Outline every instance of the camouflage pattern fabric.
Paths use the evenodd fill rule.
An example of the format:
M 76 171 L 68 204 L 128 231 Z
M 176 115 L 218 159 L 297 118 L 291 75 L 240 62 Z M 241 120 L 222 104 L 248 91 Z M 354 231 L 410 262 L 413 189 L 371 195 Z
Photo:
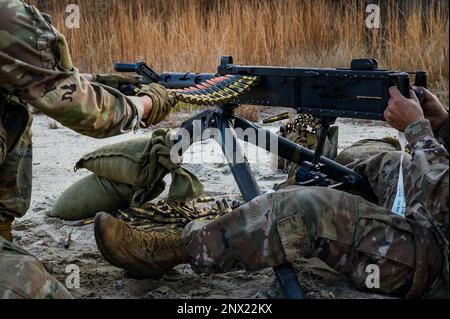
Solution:
M 448 150 L 450 149 L 449 134 L 449 126 L 450 128 L 449 121 L 449 116 L 447 116 L 445 121 L 443 122 L 439 128 L 438 127 L 434 133 L 434 134 L 440 143 L 444 145 L 444 147 Z
M 11 220 L 16 217 L 21 217 L 25 214 L 29 207 L 31 198 L 32 178 L 32 150 L 31 131 L 32 119 L 31 116 L 25 132 L 13 150 L 7 154 L 4 163 L 0 165 L 0 222 L 5 219 Z
M 381 153 L 397 152 L 400 151 L 400 145 L 398 139 L 387 137 L 382 139 L 367 139 L 359 141 L 353 144 L 349 147 L 343 150 L 335 159 L 335 161 L 342 165 L 352 168 L 354 168 L 356 164 L 358 164 L 365 160 Z
M 366 267 L 371 264 L 379 265 L 380 272 L 380 288 L 375 288 L 371 291 L 411 298 L 428 297 L 448 298 L 448 154 L 444 147 L 434 138 L 428 121 L 420 121 L 407 128 L 406 135 L 412 150 L 412 157 L 407 157 L 405 168 L 405 188 L 408 192 L 408 218 L 402 218 L 390 212 L 390 207 L 395 196 L 396 175 L 398 171 L 399 154 L 382 154 L 369 159 L 358 168 L 369 176 L 371 184 L 379 198 L 380 205 L 375 205 L 358 196 L 326 188 L 292 186 L 270 194 L 263 195 L 217 220 L 212 222 L 192 222 L 183 230 L 183 240 L 193 268 L 198 271 L 211 272 L 222 272 L 242 267 L 251 271 L 275 266 L 292 261 L 299 257 L 318 257 L 335 269 L 350 276 L 357 287 L 364 289 L 367 276 Z
M 143 105 L 140 98 L 125 96 L 115 89 L 100 84 L 87 81 L 72 64 L 66 41 L 63 35 L 56 30 L 35 8 L 17 0 L 0 0 L 0 86 L 11 94 L 19 97 L 62 124 L 82 134 L 98 138 L 119 134 L 139 127 L 143 114 Z
M 72 299 L 70 292 L 52 276 L 48 273 L 38 259 L 19 247 L 7 241 L 0 237 L 0 299 Z

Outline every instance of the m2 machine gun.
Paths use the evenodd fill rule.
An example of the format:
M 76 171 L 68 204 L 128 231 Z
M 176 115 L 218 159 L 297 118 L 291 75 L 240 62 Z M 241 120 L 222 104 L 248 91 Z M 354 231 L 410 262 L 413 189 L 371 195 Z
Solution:
M 236 128 L 254 130 L 256 138 L 248 141 L 271 152 L 271 141 L 276 140 L 278 156 L 300 165 L 297 181 L 298 185 L 331 187 L 338 189 L 354 189 L 367 194 L 373 194 L 368 182 L 358 173 L 329 159 L 322 156 L 328 130 L 338 117 L 359 119 L 384 120 L 384 112 L 388 104 L 390 86 L 396 86 L 405 97 L 410 97 L 410 75 L 415 75 L 415 85 L 427 87 L 427 75 L 425 71 L 409 72 L 401 72 L 378 69 L 377 59 L 354 59 L 350 68 L 296 68 L 235 65 L 231 56 L 222 56 L 217 73 L 156 73 L 143 62 L 133 64 L 123 63 L 116 63 L 116 72 L 135 72 L 143 77 L 143 84 L 158 83 L 165 87 L 180 100 L 188 103 L 200 105 L 216 105 L 218 109 L 209 109 L 184 122 L 181 127 L 193 135 L 193 122 L 201 123 L 201 137 L 213 138 L 205 133 L 211 128 L 215 128 L 224 136 L 231 135 L 231 143 L 222 142 L 221 146 L 237 184 L 245 201 L 250 201 L 262 194 L 242 150 L 237 142 L 238 136 L 235 132 Z M 265 130 L 235 114 L 235 109 L 241 104 L 295 108 L 298 113 L 314 115 L 321 124 L 316 150 L 313 152 L 294 143 L 289 140 Z M 292 265 L 286 264 L 273 268 L 285 298 L 305 298 Z M 131 96 L 135 88 L 131 85 L 123 85 L 120 91 Z M 417 91 L 420 100 L 424 97 Z

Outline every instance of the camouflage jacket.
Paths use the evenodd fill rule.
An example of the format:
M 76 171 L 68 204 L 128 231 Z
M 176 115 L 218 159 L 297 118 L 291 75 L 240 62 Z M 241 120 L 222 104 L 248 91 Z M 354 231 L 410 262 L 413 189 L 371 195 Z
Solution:
M 408 214 L 413 215 L 416 220 L 421 221 L 429 220 L 429 216 L 435 221 L 448 229 L 449 217 L 449 154 L 446 149 L 438 140 L 448 140 L 448 130 L 442 130 L 443 133 L 447 132 L 447 136 L 434 135 L 430 124 L 428 120 L 423 120 L 412 124 L 405 130 L 405 135 L 411 148 L 412 161 L 410 169 L 412 171 L 407 176 L 412 179 L 410 184 L 414 188 L 407 191 L 413 191 L 418 202 L 408 207 Z M 425 219 L 423 214 L 428 215 Z
M 406 192 L 412 192 L 414 200 L 407 208 L 407 214 L 408 218 L 412 218 L 420 224 L 425 226 L 433 232 L 438 242 L 444 257 L 444 262 L 441 283 L 445 283 L 448 290 L 449 273 L 449 266 L 448 262 L 449 250 L 449 245 L 448 241 L 449 235 L 449 154 L 445 147 L 437 140 L 448 141 L 448 117 L 446 123 L 439 132 L 433 132 L 429 120 L 422 120 L 412 124 L 405 131 L 405 135 L 411 148 L 412 161 L 410 167 L 410 171 L 406 178 L 411 179 L 406 181 L 407 185 L 410 185 Z M 422 243 L 418 242 L 415 244 L 419 245 Z M 437 290 L 442 289 L 437 286 Z
M 34 7 L 17 0 L 0 0 L 0 89 L 30 104 L 66 126 L 82 134 L 98 138 L 116 135 L 139 127 L 143 116 L 144 108 L 140 98 L 125 96 L 115 89 L 96 83 L 92 83 L 85 79 L 73 65 L 71 59 L 66 41 L 63 35 L 46 20 Z

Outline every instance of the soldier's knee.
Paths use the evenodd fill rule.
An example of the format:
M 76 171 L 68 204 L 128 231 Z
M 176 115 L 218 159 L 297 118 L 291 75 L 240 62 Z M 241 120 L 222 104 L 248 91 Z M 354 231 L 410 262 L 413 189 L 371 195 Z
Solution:
M 290 187 L 271 194 L 275 198 L 271 199 L 274 204 L 274 214 L 280 219 L 300 213 L 304 215 L 308 223 L 315 223 L 326 214 L 329 215 L 334 213 L 339 203 L 341 203 L 343 198 L 351 196 L 343 192 L 323 187 Z

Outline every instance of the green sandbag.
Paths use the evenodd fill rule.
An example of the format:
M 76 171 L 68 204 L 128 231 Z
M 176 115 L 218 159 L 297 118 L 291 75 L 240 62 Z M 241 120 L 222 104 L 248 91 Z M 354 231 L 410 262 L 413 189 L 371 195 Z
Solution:
M 132 204 L 137 206 L 149 200 L 156 198 L 164 189 L 165 185 L 162 180 L 154 189 L 143 189 L 120 183 L 92 174 L 81 179 L 68 188 L 59 198 L 52 210 L 47 213 L 49 216 L 71 221 L 76 220 L 80 220 L 94 217 L 97 212 L 128 208 Z M 140 202 L 132 202 L 138 197 Z
M 355 143 L 349 147 L 345 149 L 336 157 L 335 161 L 342 165 L 346 166 L 360 161 L 365 160 L 375 155 L 382 153 L 400 151 L 400 146 L 398 140 L 390 137 L 387 137 L 383 139 L 367 139 L 359 141 Z
M 76 164 L 75 169 L 85 168 L 99 176 L 105 177 L 114 181 L 140 187 L 144 187 L 149 185 L 154 177 L 149 170 L 148 160 L 150 151 L 152 147 L 151 138 L 147 137 L 142 137 L 122 142 L 104 146 L 90 153 L 83 156 Z M 161 170 L 160 174 L 167 174 L 168 170 Z M 155 175 L 155 179 L 159 178 Z
M 64 220 L 79 220 L 93 217 L 97 212 L 104 211 L 108 211 L 117 208 L 127 208 L 129 199 L 133 193 L 133 188 L 128 185 L 115 182 L 92 174 L 83 178 L 72 185 L 61 195 L 56 203 L 48 214 L 50 216 L 60 218 Z
M 172 176 L 172 183 L 169 192 L 169 199 L 177 201 L 186 201 L 200 196 L 203 191 L 203 186 L 196 176 L 178 164 L 173 163 L 170 159 L 170 151 L 173 143 L 170 139 L 170 134 L 168 129 L 158 129 L 153 132 L 150 137 L 146 137 L 138 138 L 102 147 L 93 152 L 86 155 L 81 158 L 76 165 L 76 169 L 84 168 L 99 176 L 107 178 L 113 181 L 130 185 L 137 187 L 152 189 L 170 172 Z M 135 201 L 139 201 L 135 197 Z

